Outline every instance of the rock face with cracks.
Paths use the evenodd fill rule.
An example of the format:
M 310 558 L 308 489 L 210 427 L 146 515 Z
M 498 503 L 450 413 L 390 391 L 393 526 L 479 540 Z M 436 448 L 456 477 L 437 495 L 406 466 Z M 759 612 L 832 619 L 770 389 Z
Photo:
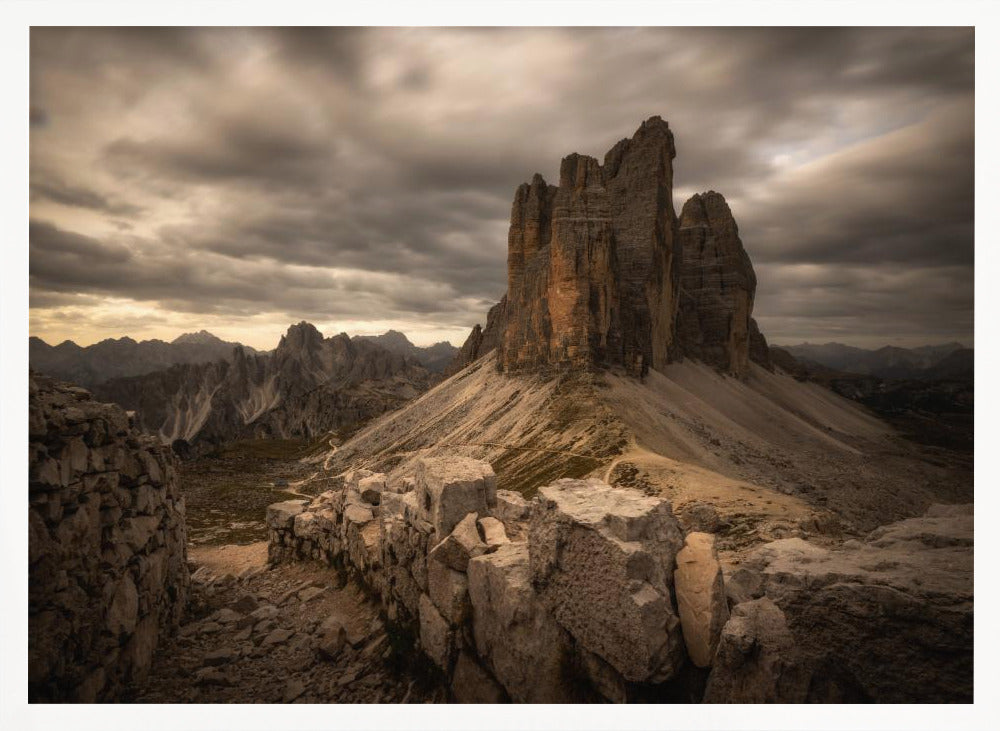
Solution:
M 638 377 L 687 356 L 707 363 L 722 371 L 746 379 L 751 359 L 771 369 L 766 342 L 751 317 L 757 280 L 726 199 L 712 190 L 687 200 L 678 219 L 672 202 L 674 137 L 666 121 L 652 116 L 628 139 L 623 139 L 607 152 L 602 163 L 595 158 L 574 153 L 562 159 L 558 185 L 549 184 L 538 174 L 515 191 L 508 237 L 508 289 L 502 300 L 490 311 L 485 329 L 476 324 L 449 372 L 454 373 L 496 347 L 499 367 L 509 373 L 620 367 Z
M 685 203 L 679 220 L 678 241 L 682 256 L 680 290 L 677 319 L 677 333 L 680 349 L 685 356 L 700 360 L 738 377 L 744 377 L 748 374 L 752 331 L 762 340 L 755 323 L 751 326 L 751 315 L 756 287 L 756 277 L 749 257 L 743 247 L 732 213 L 722 194 L 711 191 L 694 196 Z M 760 342 L 755 342 L 755 353 L 760 357 Z
M 473 613 L 473 630 L 476 650 L 484 663 L 516 702 L 539 703 L 567 702 L 572 700 L 571 687 L 565 675 L 572 642 L 568 634 L 542 605 L 532 585 L 528 548 L 524 543 L 502 545 L 496 552 L 473 559 L 469 565 L 469 590 Z
M 662 682 L 674 675 L 684 658 L 680 623 L 674 611 L 671 588 L 674 558 L 682 543 L 680 530 L 667 500 L 645 497 L 637 492 L 612 488 L 601 481 L 561 479 L 541 489 L 532 514 L 529 541 L 533 583 L 543 603 L 582 647 L 603 658 L 627 680 L 635 682 Z
M 606 154 L 603 165 L 591 157 L 575 154 L 562 159 L 559 186 L 548 185 L 539 174 L 517 190 L 512 209 L 508 243 L 507 323 L 501 346 L 501 368 L 510 372 L 554 367 L 585 367 L 610 364 L 621 365 L 638 374 L 667 362 L 672 339 L 677 276 L 674 241 L 675 217 L 672 202 L 674 143 L 668 123 L 654 116 L 642 124 L 631 139 L 623 139 Z
M 432 525 L 439 536 L 447 536 L 468 513 L 486 513 L 490 507 L 496 505 L 496 478 L 490 465 L 470 458 L 424 458 L 417 463 L 416 471 L 418 508 L 422 517 Z
M 744 572 L 757 572 L 760 582 L 743 581 L 765 597 L 737 604 L 723 634 L 709 686 L 707 700 L 777 700 L 783 702 L 970 702 L 972 698 L 973 596 L 973 518 L 970 506 L 932 506 L 924 517 L 903 520 L 874 530 L 864 541 L 849 541 L 832 551 L 793 537 L 763 545 L 745 563 Z M 761 637 L 766 625 L 768 641 L 758 640 L 774 660 L 765 660 L 745 636 Z M 764 600 L 772 604 L 766 622 L 756 609 L 744 609 Z M 807 680 L 790 683 L 784 680 L 790 667 Z M 778 630 L 777 610 L 789 631 Z
M 705 692 L 704 702 L 719 703 L 799 703 L 805 702 L 808 678 L 796 653 L 794 639 L 788 628 L 784 613 L 770 599 L 760 598 L 737 605 L 723 630 Z

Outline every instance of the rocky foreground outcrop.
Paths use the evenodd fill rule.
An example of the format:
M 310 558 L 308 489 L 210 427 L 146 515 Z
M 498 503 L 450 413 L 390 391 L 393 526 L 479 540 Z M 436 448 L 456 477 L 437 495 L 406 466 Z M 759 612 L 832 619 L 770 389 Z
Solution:
M 684 662 L 684 643 L 672 593 L 674 558 L 683 541 L 668 501 L 610 487 L 594 480 L 559 480 L 544 488 L 530 505 L 515 493 L 495 490 L 496 479 L 489 464 L 464 457 L 419 459 L 412 474 L 390 476 L 359 471 L 347 475 L 343 490 L 325 493 L 312 501 L 287 501 L 268 508 L 271 562 L 308 557 L 350 567 L 380 597 L 389 620 L 411 625 L 425 654 L 447 675 L 457 700 L 509 699 L 520 702 L 625 701 L 632 686 L 662 682 L 675 676 Z
M 363 339 L 352 339 L 344 333 L 327 339 L 311 324 L 303 322 L 290 327 L 272 354 L 251 354 L 237 348 L 229 361 L 183 365 L 133 378 L 113 379 L 94 388 L 95 395 L 136 412 L 137 423 L 166 443 L 182 440 L 212 445 L 246 438 L 311 438 L 329 431 L 353 427 L 400 405 L 427 387 L 430 375 L 418 362 Z
M 464 702 L 569 702 L 681 697 L 711 702 L 964 701 L 971 695 L 972 620 L 971 517 L 963 506 L 934 507 L 926 517 L 895 523 L 833 550 L 792 538 L 763 545 L 742 567 L 721 567 L 711 534 L 693 532 L 684 537 L 668 501 L 591 480 L 560 479 L 540 489 L 533 501 L 496 487 L 489 464 L 462 457 L 419 458 L 412 469 L 387 475 L 358 470 L 346 474 L 344 487 L 308 500 L 287 501 L 268 508 L 270 562 L 312 559 L 349 570 L 377 596 L 389 620 L 411 629 L 424 653 L 447 676 L 455 699 Z
M 595 158 L 574 153 L 561 161 L 559 186 L 548 184 L 539 174 L 518 188 L 513 201 L 508 239 L 508 290 L 498 309 L 491 310 L 485 331 L 477 325 L 450 369 L 453 373 L 495 347 L 499 352 L 498 365 L 504 372 L 545 372 L 557 369 L 620 367 L 637 376 L 687 357 L 703 361 L 730 375 L 746 378 L 751 358 L 770 368 L 765 342 L 751 319 L 756 283 L 753 267 L 739 237 L 735 221 L 723 196 L 711 190 L 688 199 L 678 219 L 672 202 L 674 139 L 668 124 L 658 116 L 643 122 L 632 138 L 620 140 L 599 163 Z
M 33 374 L 29 381 L 29 651 L 28 682 L 31 701 L 116 701 L 125 685 L 142 679 L 148 671 L 158 641 L 178 627 L 189 587 L 183 498 L 178 489 L 173 454 L 154 440 L 137 433 L 120 407 L 95 402 L 86 390 Z
M 762 545 L 741 569 L 730 576 L 727 588 L 734 605 L 733 616 L 725 626 L 706 693 L 707 702 L 869 702 L 914 703 L 971 702 L 973 681 L 973 514 L 971 505 L 934 505 L 924 515 L 877 528 L 863 541 L 849 541 L 833 549 L 821 548 L 795 537 Z

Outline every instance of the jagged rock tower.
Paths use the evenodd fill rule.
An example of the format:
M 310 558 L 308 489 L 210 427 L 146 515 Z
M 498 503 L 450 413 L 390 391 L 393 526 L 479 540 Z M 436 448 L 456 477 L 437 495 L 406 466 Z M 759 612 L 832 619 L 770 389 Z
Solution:
M 677 317 L 677 333 L 685 355 L 705 362 L 736 375 L 745 374 L 748 369 L 751 312 L 756 288 L 756 278 L 752 265 L 739 237 L 736 223 L 722 194 L 710 191 L 692 197 L 684 205 L 679 222 L 678 245 L 681 252 L 681 295 L 679 299 Z
M 672 203 L 674 140 L 668 123 L 655 116 L 642 123 L 632 138 L 619 141 L 605 156 L 603 166 L 594 158 L 573 153 L 562 160 L 559 186 L 548 185 L 539 174 L 516 190 L 508 241 L 508 290 L 502 307 L 491 312 L 487 330 L 474 331 L 457 365 L 466 365 L 491 347 L 498 348 L 498 367 L 507 372 L 618 366 L 637 376 L 686 356 L 701 360 L 738 377 L 747 377 L 751 350 L 766 361 L 766 346 L 750 316 L 757 281 L 725 198 L 712 191 L 689 199 L 678 222 Z
M 672 339 L 677 277 L 674 240 L 675 216 L 672 205 L 672 161 L 675 155 L 672 133 L 665 121 L 655 116 L 642 125 L 632 139 L 622 140 L 606 154 L 603 166 L 591 157 L 574 154 L 562 160 L 559 187 L 547 185 L 540 175 L 518 189 L 512 209 L 508 257 L 507 323 L 501 343 L 501 367 L 508 372 L 550 366 L 622 365 L 631 372 L 642 373 L 649 367 L 665 364 Z

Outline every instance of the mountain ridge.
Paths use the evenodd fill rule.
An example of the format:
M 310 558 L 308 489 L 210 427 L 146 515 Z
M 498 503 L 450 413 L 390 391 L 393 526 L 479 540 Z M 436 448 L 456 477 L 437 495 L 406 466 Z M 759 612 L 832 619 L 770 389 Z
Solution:
M 418 362 L 368 341 L 351 339 L 345 332 L 326 338 L 313 324 L 302 321 L 289 327 L 272 353 L 258 353 L 236 346 L 229 358 L 206 363 L 177 364 L 169 368 L 137 376 L 111 379 L 93 387 L 94 395 L 136 412 L 137 423 L 167 443 L 182 442 L 214 445 L 245 438 L 314 438 L 333 430 L 350 428 L 401 404 L 426 388 L 431 376 Z

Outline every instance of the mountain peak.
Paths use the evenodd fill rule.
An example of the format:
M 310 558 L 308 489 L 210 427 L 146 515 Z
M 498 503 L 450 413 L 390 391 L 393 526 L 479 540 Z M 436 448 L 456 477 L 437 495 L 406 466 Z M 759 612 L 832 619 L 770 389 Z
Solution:
M 184 333 L 173 340 L 171 344 L 195 344 L 199 345 L 210 344 L 215 344 L 224 342 L 219 337 L 203 329 L 193 333 Z

